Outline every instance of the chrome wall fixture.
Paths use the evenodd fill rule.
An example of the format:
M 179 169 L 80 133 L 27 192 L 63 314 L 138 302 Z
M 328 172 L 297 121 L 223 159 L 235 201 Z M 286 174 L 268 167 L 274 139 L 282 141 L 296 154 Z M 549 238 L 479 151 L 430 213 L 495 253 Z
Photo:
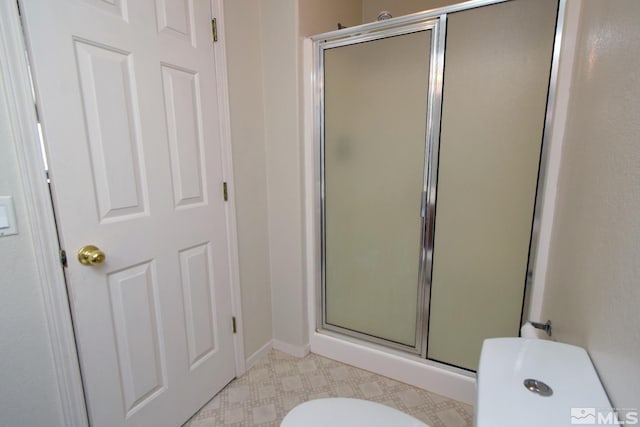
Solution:
M 316 282 L 316 329 L 330 334 L 335 332 L 367 343 L 378 344 L 427 358 L 427 344 L 426 333 L 428 329 L 429 307 L 435 223 L 433 219 L 437 192 L 439 142 L 445 53 L 445 43 L 448 14 L 514 0 L 473 0 L 442 8 L 435 9 L 395 18 L 379 16 L 377 22 L 370 23 L 313 36 L 314 52 L 314 144 L 317 164 L 315 180 L 317 184 L 316 215 L 321 220 L 315 236 L 319 255 Z M 427 30 L 432 32 L 430 51 L 430 69 L 426 131 L 422 204 L 421 243 L 418 303 L 415 346 L 408 346 L 336 326 L 326 322 L 326 301 L 325 238 L 326 224 L 324 152 L 325 137 L 324 70 L 324 51 L 329 49 Z M 559 5 L 546 111 L 534 215 L 531 236 L 527 276 L 525 280 L 525 300 L 522 305 L 526 309 L 537 254 L 538 232 L 542 210 L 541 203 L 549 152 L 550 134 L 554 113 L 553 109 L 558 71 L 560 47 L 566 0 L 559 0 Z M 443 365 L 447 369 L 457 369 Z
M 382 11 L 378 14 L 377 19 L 377 21 L 381 21 L 385 20 L 390 19 L 393 17 L 390 12 L 386 11 Z

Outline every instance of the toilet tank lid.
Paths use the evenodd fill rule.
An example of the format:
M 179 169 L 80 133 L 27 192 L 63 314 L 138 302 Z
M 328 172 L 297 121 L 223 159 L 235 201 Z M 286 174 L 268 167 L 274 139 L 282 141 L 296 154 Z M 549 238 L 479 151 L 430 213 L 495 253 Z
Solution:
M 600 417 L 606 417 L 613 422 L 607 425 L 617 425 L 608 399 L 587 352 L 579 347 L 546 340 L 518 338 L 495 338 L 485 340 L 482 347 L 478 371 L 476 417 L 476 423 L 478 427 L 522 426 L 561 426 L 575 424 L 589 424 L 585 421 L 594 420 L 594 425 Z M 529 390 L 523 383 L 528 379 L 540 381 L 552 388 L 552 395 L 546 396 Z M 528 382 L 531 388 L 545 389 L 542 384 Z

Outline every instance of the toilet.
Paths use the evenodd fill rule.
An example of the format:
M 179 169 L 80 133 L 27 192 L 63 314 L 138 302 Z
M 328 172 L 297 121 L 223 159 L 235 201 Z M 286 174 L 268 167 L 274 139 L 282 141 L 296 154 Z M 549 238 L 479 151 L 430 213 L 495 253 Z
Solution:
M 612 417 L 613 411 L 601 383 L 586 351 L 579 347 L 546 340 L 522 338 L 493 338 L 484 341 L 480 358 L 477 381 L 477 394 L 474 418 L 474 427 L 550 427 L 577 424 L 596 424 L 596 416 Z M 381 404 L 358 399 L 336 398 L 326 398 L 305 402 L 292 409 L 282 421 L 281 427 L 429 427 L 418 419 Z M 606 424 L 620 426 L 615 421 Z
M 613 414 L 613 410 L 588 354 L 583 348 L 557 342 L 539 339 L 517 338 L 496 338 L 485 340 L 481 351 L 477 380 L 477 390 L 475 410 L 475 427 L 540 427 L 569 426 L 575 424 L 595 425 L 599 414 L 606 417 Z M 610 420 L 607 425 L 619 426 L 619 423 Z
M 377 403 L 360 399 L 344 398 L 324 398 L 309 401 L 298 405 L 287 414 L 281 423 L 281 427 L 390 427 L 428 427 L 427 425 L 415 418 L 393 408 Z

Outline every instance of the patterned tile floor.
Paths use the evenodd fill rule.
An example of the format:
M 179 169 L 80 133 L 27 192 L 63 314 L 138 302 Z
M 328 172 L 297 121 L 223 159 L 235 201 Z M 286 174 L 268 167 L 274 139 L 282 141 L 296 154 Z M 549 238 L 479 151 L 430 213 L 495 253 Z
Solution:
M 472 407 L 463 403 L 313 354 L 301 359 L 273 350 L 241 377 L 233 381 L 187 422 L 185 426 L 192 427 L 229 426 L 279 426 L 282 419 L 290 409 L 307 400 L 326 397 L 350 397 L 364 399 L 388 405 L 413 416 L 433 427 L 467 427 L 472 425 Z

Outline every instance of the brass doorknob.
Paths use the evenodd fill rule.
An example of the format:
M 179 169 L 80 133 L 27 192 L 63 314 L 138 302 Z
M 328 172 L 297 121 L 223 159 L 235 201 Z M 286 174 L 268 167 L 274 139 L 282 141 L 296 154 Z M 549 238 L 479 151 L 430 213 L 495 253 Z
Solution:
M 97 247 L 92 245 L 88 245 L 83 247 L 79 250 L 77 255 L 78 261 L 82 264 L 86 266 L 92 266 L 100 264 L 104 261 L 106 257 L 104 253 Z

